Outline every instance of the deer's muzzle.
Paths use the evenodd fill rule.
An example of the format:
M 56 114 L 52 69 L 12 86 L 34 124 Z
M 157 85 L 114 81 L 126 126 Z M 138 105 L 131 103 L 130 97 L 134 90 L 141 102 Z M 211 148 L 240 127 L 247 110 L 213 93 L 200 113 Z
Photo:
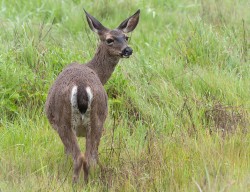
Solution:
M 125 58 L 128 58 L 131 54 L 132 56 L 133 51 L 132 48 L 128 47 L 124 48 L 126 49 L 123 49 L 121 56 Z

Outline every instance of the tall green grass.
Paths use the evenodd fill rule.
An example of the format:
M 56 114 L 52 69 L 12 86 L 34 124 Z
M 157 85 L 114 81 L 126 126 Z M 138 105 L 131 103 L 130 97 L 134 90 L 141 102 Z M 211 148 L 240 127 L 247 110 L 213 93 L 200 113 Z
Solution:
M 0 191 L 211 191 L 250 191 L 250 140 L 249 127 L 250 87 L 249 30 L 250 18 L 248 1 L 216 1 L 212 0 L 202 1 L 181 0 L 157 1 L 82 1 L 78 0 L 52 1 L 12 1 L 2 0 L 0 4 L 0 146 Z M 49 88 L 62 69 L 68 64 L 75 61 L 84 63 L 91 59 L 98 43 L 96 35 L 89 29 L 83 13 L 83 7 L 102 22 L 106 27 L 114 28 L 140 7 L 141 11 L 140 23 L 131 36 L 130 44 L 134 51 L 133 57 L 121 60 L 110 80 L 105 86 L 109 97 L 109 114 L 101 142 L 99 152 L 102 168 L 93 171 L 88 185 L 83 184 L 83 177 L 77 185 L 72 186 L 72 161 L 65 156 L 62 144 L 56 132 L 52 130 L 44 114 L 44 105 Z M 82 149 L 85 149 L 84 139 L 79 139 Z

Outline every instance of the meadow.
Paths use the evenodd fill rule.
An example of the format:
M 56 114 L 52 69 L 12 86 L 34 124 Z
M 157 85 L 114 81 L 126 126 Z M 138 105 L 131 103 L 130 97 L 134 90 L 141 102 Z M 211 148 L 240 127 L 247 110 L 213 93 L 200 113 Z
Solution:
M 250 191 L 250 60 L 249 56 L 250 40 L 250 3 L 246 0 L 150 0 L 146 1 L 132 0 L 107 1 L 55 0 L 25 0 L 21 1 L 9 0 L 0 0 L 0 7 L 0 192 L 29 191 L 188 191 L 211 192 L 218 191 L 233 192 Z M 121 22 L 140 8 L 141 9 L 140 22 L 135 30 L 130 36 L 130 46 L 135 50 L 131 58 L 121 60 L 110 80 L 105 85 L 109 98 L 109 112 L 99 150 L 99 156 L 102 166 L 92 172 L 88 185 L 84 184 L 82 174 L 79 183 L 72 185 L 72 160 L 65 157 L 63 145 L 57 134 L 50 126 L 44 112 L 44 106 L 48 91 L 53 82 L 62 69 L 70 63 L 76 61 L 84 63 L 92 58 L 98 43 L 98 37 L 88 27 L 83 8 L 109 28 L 116 28 Z M 79 140 L 83 151 L 85 148 L 85 139 L 81 138 Z

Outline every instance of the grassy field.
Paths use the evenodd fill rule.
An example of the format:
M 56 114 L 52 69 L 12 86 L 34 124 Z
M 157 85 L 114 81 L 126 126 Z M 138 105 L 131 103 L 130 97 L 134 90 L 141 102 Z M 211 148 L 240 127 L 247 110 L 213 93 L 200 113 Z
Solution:
M 130 0 L 108 1 L 102 0 L 93 2 L 80 0 L 32 0 L 28 1 L 0 0 L 0 185 L 0 192 L 17 191 L 200 191 L 231 191 L 229 192 L 250 191 L 250 59 L 249 55 L 250 41 L 250 4 L 248 0 L 202 0 L 198 1 L 186 0 L 152 0 L 146 1 Z M 103 167 L 92 172 L 88 185 L 84 184 L 82 175 L 78 184 L 72 186 L 72 161 L 65 158 L 63 146 L 57 134 L 50 126 L 44 114 L 44 105 L 49 88 L 64 66 L 74 61 L 84 63 L 92 59 L 99 39 L 89 28 L 84 16 L 83 7 L 109 28 L 115 28 L 126 18 L 140 8 L 141 12 L 140 22 L 130 38 L 130 44 L 134 51 L 132 58 L 121 60 L 110 80 L 105 86 L 109 96 L 109 113 L 99 150 L 99 156 Z M 80 138 L 79 141 L 84 151 L 85 139 Z

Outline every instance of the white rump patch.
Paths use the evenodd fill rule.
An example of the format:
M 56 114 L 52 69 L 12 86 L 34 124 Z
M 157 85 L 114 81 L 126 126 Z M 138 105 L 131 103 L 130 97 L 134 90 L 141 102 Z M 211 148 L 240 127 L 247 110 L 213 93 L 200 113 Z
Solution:
M 80 126 L 82 122 L 80 113 L 78 108 L 77 97 L 77 86 L 75 86 L 72 88 L 70 102 L 71 100 L 71 124 L 72 128 L 75 132 L 76 134 L 77 132 L 77 128 L 78 130 L 79 124 Z
M 71 95 L 71 104 L 72 108 L 77 108 L 77 86 L 75 86 L 72 88 Z
M 93 94 L 90 87 L 87 87 L 86 90 L 88 97 L 88 109 L 90 109 L 90 106 L 92 102 L 93 98 Z
M 86 124 L 90 122 L 90 116 L 91 104 L 93 99 L 93 95 L 90 87 L 88 87 L 90 86 L 86 87 L 86 89 L 88 100 L 88 107 L 86 113 L 83 115 L 82 116 L 83 123 Z
M 86 128 L 89 127 L 90 127 L 90 115 L 91 105 L 93 98 L 93 94 L 90 87 L 86 87 L 86 89 L 88 100 L 88 107 L 85 114 L 81 114 L 78 108 L 77 97 L 77 86 L 75 86 L 72 88 L 71 95 L 71 99 L 70 97 L 72 115 L 71 120 L 72 129 L 74 130 L 77 136 L 81 136 L 85 137 L 86 133 Z
M 93 94 L 91 89 L 88 85 L 88 87 L 86 87 L 86 89 L 88 100 L 88 107 L 85 114 L 83 115 L 82 116 L 82 120 L 83 126 L 85 129 L 85 131 L 89 131 L 91 130 L 90 119 L 91 104 L 93 99 Z M 86 132 L 85 133 L 86 135 Z

